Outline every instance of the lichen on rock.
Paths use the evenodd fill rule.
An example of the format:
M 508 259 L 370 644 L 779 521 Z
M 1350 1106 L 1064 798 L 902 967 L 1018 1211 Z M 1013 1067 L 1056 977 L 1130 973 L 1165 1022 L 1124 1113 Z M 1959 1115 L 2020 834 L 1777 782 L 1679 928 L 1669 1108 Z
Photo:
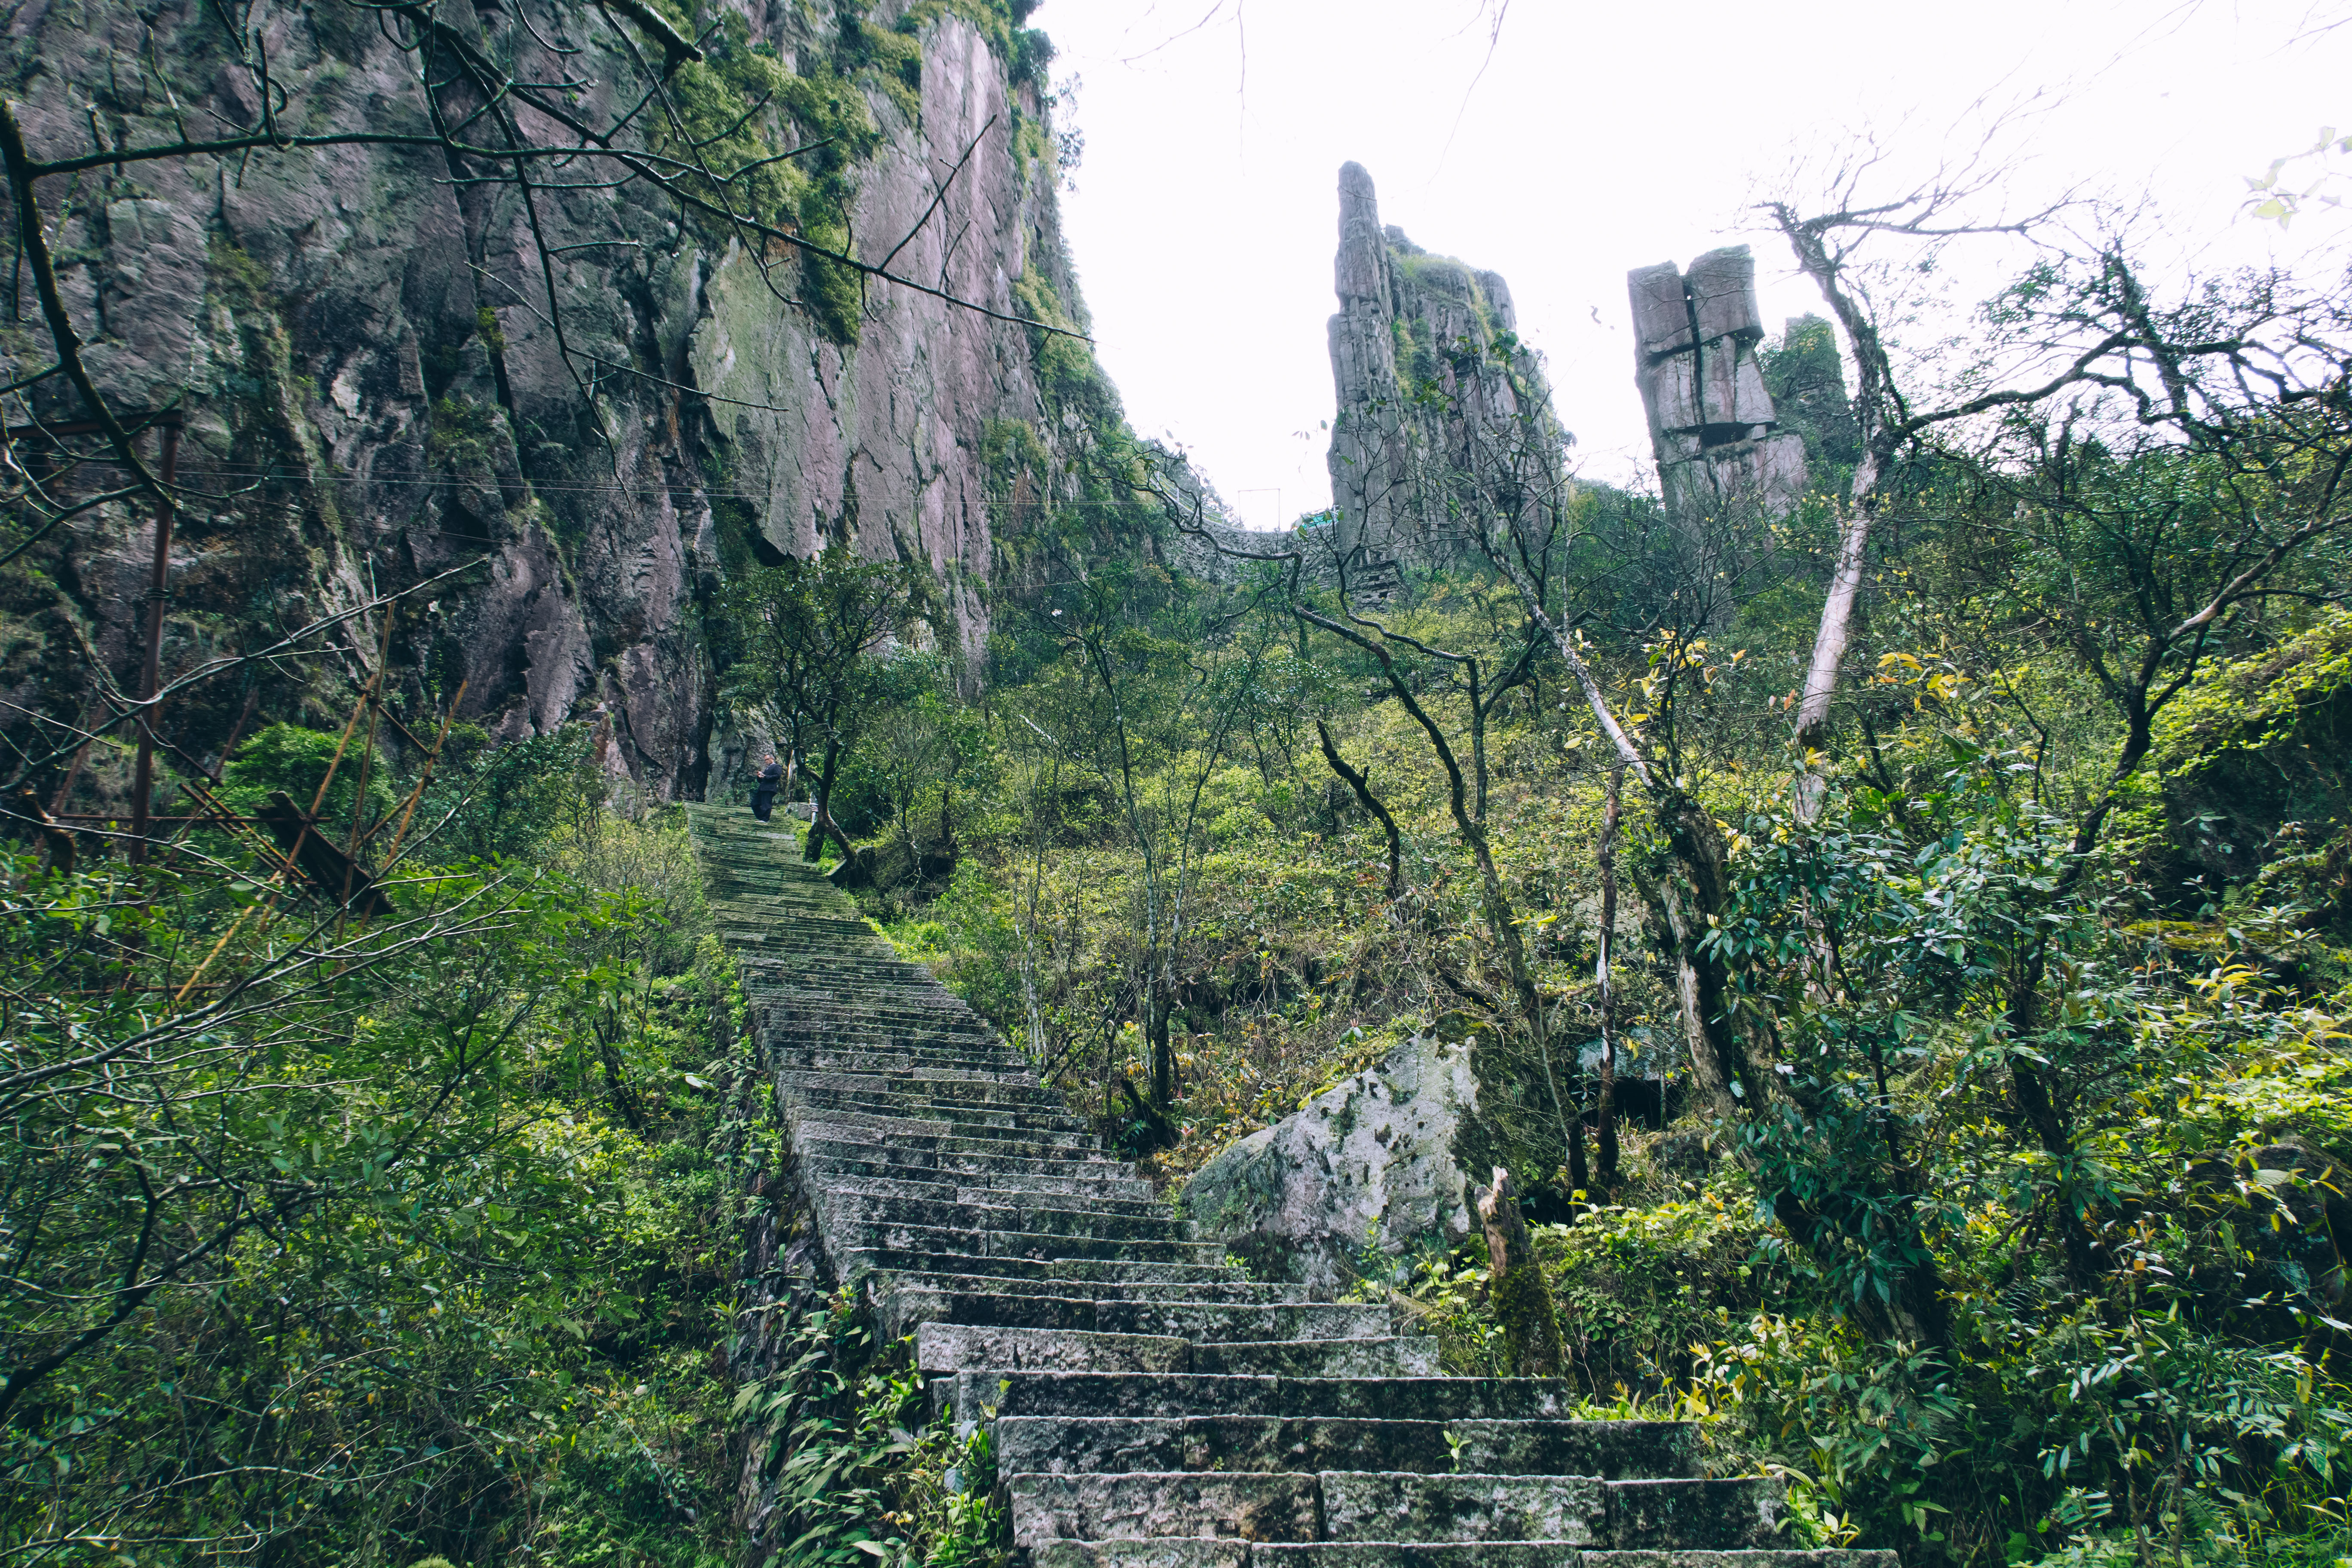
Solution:
M 1304 1284 L 1322 1297 L 1335 1294 L 1361 1275 L 1372 1255 L 1393 1260 L 1453 1248 L 1477 1226 L 1455 1145 L 1477 1117 L 1477 1087 L 1469 1039 L 1449 1043 L 1431 1031 L 1407 1037 L 1379 1063 L 1311 1099 L 1299 1111 L 1232 1145 L 1197 1173 L 1184 1191 L 1185 1207 L 1205 1238 L 1223 1241 L 1258 1278 Z

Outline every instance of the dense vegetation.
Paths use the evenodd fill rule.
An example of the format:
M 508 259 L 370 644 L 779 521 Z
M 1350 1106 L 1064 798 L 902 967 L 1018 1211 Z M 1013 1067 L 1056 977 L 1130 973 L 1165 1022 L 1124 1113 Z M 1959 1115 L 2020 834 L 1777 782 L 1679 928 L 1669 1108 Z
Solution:
M 1487 1110 L 1536 1216 L 1570 1363 L 1598 1407 L 1698 1414 L 1726 1465 L 1785 1474 L 1814 1540 L 1900 1546 L 1913 1561 L 2000 1562 L 2065 1553 L 2228 1562 L 2340 1553 L 2352 1397 L 2342 1382 L 2352 959 L 2352 810 L 2341 480 L 2348 441 L 2334 296 L 2291 302 L 2281 279 L 2217 285 L 2145 331 L 2160 349 L 2200 332 L 2241 358 L 2283 321 L 2315 366 L 2308 391 L 2170 358 L 2194 395 L 2097 385 L 1889 441 L 1869 504 L 1877 529 L 1835 707 L 1797 748 L 1789 734 L 1863 443 L 1825 324 L 1806 322 L 1765 357 L 1809 439 L 1818 492 L 1792 515 L 1668 519 L 1643 498 L 1578 486 L 1533 506 L 1499 498 L 1484 528 L 1497 548 L 1419 571 L 1383 602 L 1344 604 L 1307 530 L 1300 562 L 1232 563 L 1215 584 L 1166 568 L 1173 551 L 1080 559 L 1000 599 L 977 693 L 954 658 L 876 655 L 877 709 L 834 796 L 871 914 L 1028 1047 L 1053 1081 L 1171 1180 L 1420 1026 L 1477 1029 Z M 1481 1250 L 1452 1259 L 1367 1258 L 1364 1286 L 1428 1312 L 1464 1369 L 1501 1364 Z M 1673 1130 L 1628 1132 L 1615 1178 L 1586 1164 L 1590 1047 L 1605 1031 L 1631 1076 L 1664 1079 Z M 1988 342 L 2095 319 L 2129 270 L 2115 255 L 2080 276 L 2037 273 L 1982 316 Z M 1623 797 L 1614 1004 L 1604 1019 L 1594 970 L 1605 798 Z
M 720 1559 L 731 1502 L 724 1388 L 709 1362 L 729 1336 L 746 1131 L 723 1117 L 743 1082 L 731 970 L 702 931 L 700 880 L 677 824 L 613 801 L 581 731 L 489 752 L 478 732 L 450 736 L 441 773 L 394 795 L 352 738 L 278 726 L 253 738 L 225 772 L 231 804 L 289 789 L 417 839 L 373 922 L 303 900 L 249 835 L 197 831 L 163 868 L 11 857 L 6 872 L 9 1266 L 1 1277 L 9 1373 L 0 1514 L 11 1560 L 169 1560 L 188 1552 L 312 1561 L 484 1560 L 539 1541 L 590 1556 L 689 1522 L 664 1560 Z
M 1360 592 L 1325 519 L 1247 557 L 1216 546 L 1181 466 L 1122 442 L 1116 399 L 1042 272 L 1013 282 L 1058 447 L 1021 420 L 988 427 L 999 555 L 984 586 L 835 550 L 765 567 L 740 549 L 696 610 L 729 733 L 787 755 L 820 858 L 904 951 L 930 962 L 1166 1185 L 1415 1029 L 1475 1037 L 1485 1143 L 1525 1194 L 1566 1375 L 1593 1410 L 1696 1418 L 1721 1468 L 1784 1476 L 1810 1541 L 1900 1547 L 1910 1563 L 2334 1562 L 2352 1547 L 2346 1228 L 2352 1226 L 2352 295 L 2249 276 L 2158 299 L 2121 241 L 2063 238 L 1924 360 L 1899 353 L 1858 259 L 1875 236 L 1934 237 L 1895 265 L 1933 273 L 1952 193 L 1770 216 L 1837 320 L 1797 322 L 1761 359 L 1812 467 L 1799 503 L 1669 517 L 1651 497 L 1573 482 L 1533 381 L 1522 426 L 1456 458 L 1457 546 Z M 623 779 L 608 731 L 578 726 L 501 745 L 462 723 L 383 733 L 458 703 L 384 700 L 396 594 L 311 623 L 352 645 L 217 763 L 165 755 L 159 849 L 47 819 L 87 764 L 110 803 L 133 770 L 134 701 L 11 775 L 15 841 L 0 864 L 0 1555 L 10 1563 L 691 1563 L 732 1561 L 751 1496 L 793 1563 L 982 1564 L 1003 1555 L 985 1441 L 937 1412 L 856 1301 L 780 1268 L 752 1315 L 740 1276 L 794 1200 L 680 817 Z M 702 160 L 635 177 L 698 222 L 799 248 L 803 308 L 844 342 L 887 273 L 847 258 L 848 160 L 872 150 L 871 91 L 905 110 L 920 50 L 847 13 L 834 65 L 796 75 L 730 26 L 685 37 L 667 5 L 625 8 L 677 88 L 643 154 Z M 1460 1372 L 1518 1370 L 1528 1337 L 1496 1309 L 1485 1256 L 1366 1252 L 1356 1289 L 1423 1320 Z M 10 491 L 12 584 L 47 567 L 23 552 L 82 510 L 171 495 L 107 430 L 134 483 L 103 498 L 44 479 Z M 1032 87 L 1048 55 L 1023 5 L 960 5 Z M 436 457 L 484 468 L 479 430 L 449 404 Z M 519 191 L 547 145 L 474 153 Z M 57 303 L 47 376 L 85 383 Z M 1423 344 L 1414 397 L 1445 399 L 1447 354 Z M 462 52 L 486 102 L 527 89 Z M 17 235 L 36 281 L 50 269 L 37 217 Z M 787 117 L 825 158 L 783 165 Z

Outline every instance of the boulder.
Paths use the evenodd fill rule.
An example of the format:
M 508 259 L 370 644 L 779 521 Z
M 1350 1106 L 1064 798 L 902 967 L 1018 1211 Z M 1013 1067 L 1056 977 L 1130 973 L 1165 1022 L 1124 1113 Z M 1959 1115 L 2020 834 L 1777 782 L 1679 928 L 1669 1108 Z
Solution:
M 1454 1143 L 1477 1115 L 1477 1090 L 1469 1040 L 1449 1044 L 1433 1034 L 1419 1034 L 1400 1044 L 1378 1065 L 1311 1099 L 1301 1110 L 1232 1145 L 1197 1173 L 1184 1191 L 1185 1207 L 1204 1239 L 1223 1241 L 1260 1279 L 1303 1284 L 1319 1297 L 1333 1295 L 1358 1277 L 1370 1250 L 1396 1259 L 1422 1252 L 1451 1250 L 1476 1227 Z

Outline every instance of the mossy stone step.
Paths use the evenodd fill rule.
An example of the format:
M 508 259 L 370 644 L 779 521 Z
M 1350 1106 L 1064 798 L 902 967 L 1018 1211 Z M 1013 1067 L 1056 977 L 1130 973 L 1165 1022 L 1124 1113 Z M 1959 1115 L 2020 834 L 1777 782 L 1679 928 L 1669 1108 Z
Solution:
M 1151 1194 L 1148 1183 L 1110 1178 L 1091 1182 L 1076 1178 L 1005 1174 L 984 1181 L 948 1182 L 842 1173 L 828 1180 L 824 1174 L 813 1173 L 813 1184 L 821 1192 L 850 1192 L 876 1197 L 899 1197 L 945 1203 L 1003 1205 L 1050 1200 L 1066 1200 L 1060 1205 L 1142 1215 L 1166 1215 L 1168 1208 Z
M 971 1119 L 993 1118 L 1060 1131 L 1088 1131 L 1091 1124 L 1062 1109 L 1050 1095 L 1034 1087 L 908 1079 L 895 1085 L 879 1077 L 795 1074 L 779 1080 L 792 1097 L 809 1105 L 898 1114 L 912 1112 Z
M 790 1053 L 796 1059 L 783 1060 L 784 1052 L 771 1058 L 779 1083 L 787 1087 L 802 1074 L 841 1070 L 877 1074 L 898 1073 L 927 1082 L 993 1083 L 1014 1087 L 1037 1087 L 1035 1076 L 1027 1067 L 967 1058 L 918 1058 L 913 1052 L 814 1047 Z
M 1581 1395 L 1574 1383 L 1557 1379 L 1423 1378 L 1322 1379 L 1263 1376 L 1117 1376 L 1085 1373 L 1011 1373 L 992 1405 L 1003 1415 L 1170 1415 L 1222 1414 L 1433 1420 L 1571 1418 Z
M 942 1121 L 808 1108 L 800 1114 L 789 1114 L 797 1109 L 787 1105 L 788 1118 L 795 1132 L 822 1142 L 872 1142 L 911 1152 L 927 1151 L 946 1155 L 992 1155 L 1014 1160 L 1066 1161 L 1099 1153 L 1099 1145 L 1090 1133 L 1040 1131 L 1025 1135 L 1019 1130 L 966 1126 Z
M 1082 1286 L 1096 1282 L 1174 1284 L 1239 1279 L 1239 1271 L 1226 1265 L 1157 1260 L 1128 1256 L 1092 1258 L 1061 1253 L 1048 1258 L 1009 1252 L 991 1254 L 885 1245 L 847 1246 L 835 1252 L 829 1241 L 826 1248 L 845 1279 L 877 1271 L 898 1276 L 929 1271 L 996 1279 Z
M 1023 1112 L 1014 1107 L 939 1100 L 913 1093 L 901 1097 L 842 1095 L 803 1091 L 798 1085 L 785 1084 L 785 1097 L 801 1115 L 812 1121 L 845 1124 L 854 1121 L 913 1122 L 961 1136 L 1031 1141 L 1048 1138 L 1071 1140 L 1069 1147 L 1099 1147 L 1099 1136 L 1087 1122 L 1066 1115 L 1043 1116 Z
M 996 1109 L 1072 1121 L 1057 1097 L 1033 1085 L 1005 1085 L 983 1081 L 935 1079 L 920 1075 L 869 1074 L 836 1071 L 796 1075 L 790 1080 L 793 1091 L 812 1097 L 836 1096 L 854 1100 L 881 1097 L 902 1100 L 911 1098 L 938 1103 Z
M 965 1234 L 1003 1232 L 1097 1241 L 1178 1242 L 1198 1245 L 1192 1226 L 1167 1213 L 1121 1213 L 1075 1206 L 1084 1200 L 1060 1199 L 1066 1206 L 1040 1204 L 1006 1205 L 947 1203 L 838 1189 L 818 1196 L 826 1223 L 846 1234 L 855 1226 L 936 1229 Z M 1212 1261 L 1223 1260 L 1221 1247 Z
M 910 1175 L 922 1172 L 983 1176 L 1001 1174 L 1035 1174 L 1084 1177 L 1096 1174 L 1131 1181 L 1131 1168 L 1093 1152 L 1066 1151 L 1050 1159 L 999 1151 L 912 1146 L 866 1134 L 860 1130 L 842 1129 L 836 1135 L 813 1124 L 802 1127 L 795 1144 L 804 1166 L 810 1170 Z
M 999 1466 L 1004 1472 L 1076 1473 L 1111 1469 L 1252 1471 L 1344 1469 L 1441 1474 L 1577 1475 L 1609 1479 L 1682 1478 L 1699 1467 L 1695 1431 L 1680 1423 L 1554 1421 L 1435 1421 L 1219 1415 L 1184 1417 L 999 1417 L 994 1432 Z
M 914 1272 L 896 1276 L 885 1296 L 919 1294 L 930 1298 L 938 1310 L 924 1321 L 1139 1333 L 1181 1333 L 1197 1340 L 1381 1337 L 1391 1327 L 1387 1310 L 1366 1304 L 1308 1301 L 1303 1287 L 1249 1280 L 1230 1268 L 1218 1278 L 1161 1278 L 1072 1279 L 1045 1293 L 1009 1284 L 1003 1276 Z M 1217 1318 L 1227 1311 L 1255 1315 Z
M 1179 1373 L 1201 1372 L 1202 1360 L 1237 1359 L 1258 1364 L 1283 1363 L 1299 1368 L 1298 1375 L 1316 1375 L 1326 1367 L 1351 1375 L 1413 1375 L 1434 1368 L 1435 1342 L 1417 1339 L 1327 1339 L 1203 1344 L 1181 1334 L 1134 1334 L 1066 1330 L 957 1324 L 934 1321 L 921 1325 L 917 1332 L 918 1366 L 925 1372 L 947 1374 L 968 1369 Z M 1012 1468 L 1050 1470 L 1088 1468 L 1055 1462 L 1013 1464 L 1004 1458 L 1011 1421 L 999 1421 L 997 1431 L 1000 1463 Z M 1058 1431 L 1072 1425 L 1071 1418 L 1026 1418 Z M 1132 1468 L 1210 1468 L 1180 1462 Z M 1058 1451 L 1052 1441 L 1040 1439 L 1038 1452 L 1049 1456 Z M 1083 1435 L 1072 1433 L 1062 1440 L 1078 1446 Z M 1109 1426 L 1132 1427 L 1133 1423 L 1113 1420 Z
M 1223 1245 L 1164 1237 L 1097 1237 L 1077 1234 L 934 1226 L 872 1219 L 846 1221 L 836 1233 L 853 1248 L 872 1248 L 944 1258 L 960 1255 L 992 1259 L 1015 1259 L 1043 1264 L 1088 1260 L 1107 1262 L 1142 1262 L 1183 1266 L 1223 1267 Z
M 1015 1545 L 1035 1547 L 1055 1540 L 1214 1535 L 1221 1528 L 1268 1542 L 1511 1542 L 1540 1540 L 1605 1549 L 1706 1541 L 1717 1549 L 1769 1546 L 1778 1542 L 1781 1509 L 1779 1484 L 1759 1479 L 1608 1481 L 1595 1477 L 1325 1470 L 1258 1472 L 1143 1471 L 1063 1475 L 1016 1472 L 1007 1479 Z

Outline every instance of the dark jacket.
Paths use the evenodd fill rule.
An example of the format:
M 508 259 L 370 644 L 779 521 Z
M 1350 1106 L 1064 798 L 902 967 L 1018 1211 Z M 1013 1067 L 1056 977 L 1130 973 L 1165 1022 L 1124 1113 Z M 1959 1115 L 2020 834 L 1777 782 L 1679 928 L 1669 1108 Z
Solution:
M 780 763 L 772 762 L 763 766 L 756 776 L 753 790 L 753 794 L 772 796 L 780 789 L 783 771 Z

